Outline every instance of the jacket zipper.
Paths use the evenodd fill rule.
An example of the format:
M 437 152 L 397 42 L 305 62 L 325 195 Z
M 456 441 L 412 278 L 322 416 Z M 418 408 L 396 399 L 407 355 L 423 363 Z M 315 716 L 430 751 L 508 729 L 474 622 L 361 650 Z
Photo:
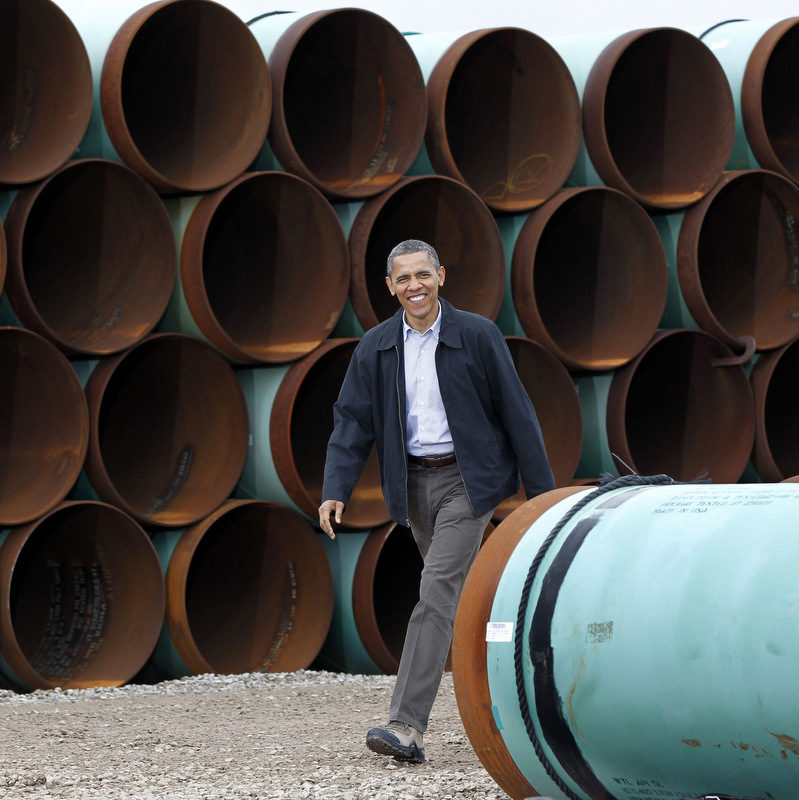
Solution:
M 400 388 L 399 373 L 400 366 L 399 349 L 395 343 L 394 347 L 396 356 L 396 363 L 395 384 L 397 395 L 398 407 L 398 419 L 401 436 L 402 450 L 405 463 L 405 499 L 406 521 L 406 527 L 410 528 L 410 523 L 408 517 L 408 468 L 407 453 L 405 449 L 405 435 L 402 417 Z

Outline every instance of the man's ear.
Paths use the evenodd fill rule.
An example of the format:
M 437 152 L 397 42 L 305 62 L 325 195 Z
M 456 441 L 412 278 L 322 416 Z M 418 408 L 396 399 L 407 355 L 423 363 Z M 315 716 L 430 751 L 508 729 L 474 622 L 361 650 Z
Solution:
M 444 284 L 446 271 L 444 267 L 440 265 L 438 272 L 438 285 L 440 286 Z
M 385 279 L 388 288 L 392 296 L 396 295 L 395 294 L 395 293 L 391 279 L 388 275 Z

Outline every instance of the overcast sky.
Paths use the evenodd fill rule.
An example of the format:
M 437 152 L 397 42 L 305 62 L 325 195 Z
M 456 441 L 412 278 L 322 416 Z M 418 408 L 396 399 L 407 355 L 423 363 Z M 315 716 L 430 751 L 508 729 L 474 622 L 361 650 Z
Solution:
M 799 15 L 799 4 L 793 0 L 600 0 L 594 3 L 583 0 L 454 0 L 368 0 L 361 2 L 330 3 L 319 0 L 220 0 L 222 4 L 247 20 L 266 12 L 280 10 L 307 13 L 318 10 L 348 7 L 364 8 L 381 15 L 403 32 L 469 31 L 487 27 L 515 26 L 527 29 L 543 37 L 596 32 L 623 32 L 643 27 L 668 26 L 700 31 L 718 22 L 730 19 L 771 19 L 775 21 Z M 81 10 L 102 9 L 96 13 L 123 17 L 147 4 L 147 0 L 53 0 L 75 19 Z

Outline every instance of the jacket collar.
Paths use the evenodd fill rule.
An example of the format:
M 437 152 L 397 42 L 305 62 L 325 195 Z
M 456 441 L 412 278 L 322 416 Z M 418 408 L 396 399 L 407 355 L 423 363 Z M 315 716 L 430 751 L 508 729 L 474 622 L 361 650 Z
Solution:
M 441 324 L 439 334 L 439 342 L 451 347 L 461 348 L 462 344 L 461 335 L 455 320 L 455 308 L 447 301 L 439 296 L 439 301 L 441 305 Z M 377 349 L 382 350 L 391 349 L 403 343 L 403 331 L 402 318 L 403 310 L 401 306 L 396 313 L 386 321 L 385 326 L 381 333 L 377 343 Z

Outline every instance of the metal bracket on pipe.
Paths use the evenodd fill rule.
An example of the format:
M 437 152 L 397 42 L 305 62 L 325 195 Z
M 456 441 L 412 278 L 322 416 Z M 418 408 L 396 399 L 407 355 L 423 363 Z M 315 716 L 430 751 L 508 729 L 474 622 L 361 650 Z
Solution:
M 755 339 L 751 336 L 746 335 L 739 337 L 738 341 L 745 347 L 743 353 L 729 357 L 718 358 L 711 361 L 711 366 L 718 367 L 736 365 L 742 365 L 749 361 L 754 354 L 756 349 L 756 344 Z

